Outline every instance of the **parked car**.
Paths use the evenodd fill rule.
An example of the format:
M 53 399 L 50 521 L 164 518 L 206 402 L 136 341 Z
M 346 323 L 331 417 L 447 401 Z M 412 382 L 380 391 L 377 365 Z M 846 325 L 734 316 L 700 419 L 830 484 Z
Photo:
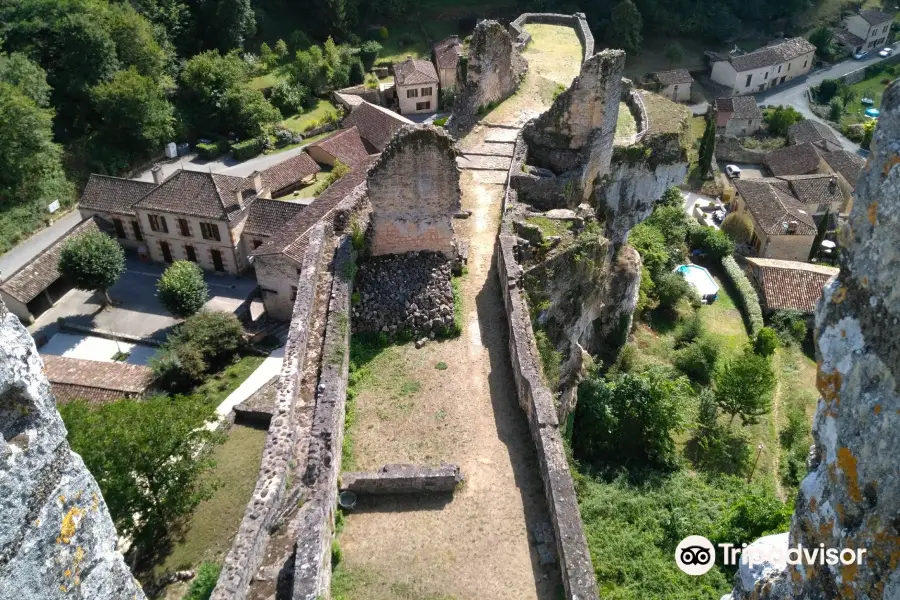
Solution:
M 863 50 L 859 51 L 858 51 L 853 54 L 853 58 L 857 60 L 861 60 L 867 57 L 868 55 L 868 51 Z
M 893 49 L 889 47 L 885 47 L 878 53 L 880 57 L 884 58 L 892 55 L 893 53 Z
M 741 169 L 735 165 L 727 165 L 725 169 L 727 175 L 732 178 L 736 179 L 741 177 Z

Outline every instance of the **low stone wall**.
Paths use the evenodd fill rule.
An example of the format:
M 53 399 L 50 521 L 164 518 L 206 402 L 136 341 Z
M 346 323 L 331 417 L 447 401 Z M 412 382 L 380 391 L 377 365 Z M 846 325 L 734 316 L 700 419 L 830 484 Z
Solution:
M 622 81 L 623 101 L 628 107 L 636 122 L 636 134 L 633 143 L 637 143 L 646 135 L 650 128 L 650 119 L 641 96 L 634 88 L 631 80 L 623 79 Z
M 462 479 L 459 465 L 443 464 L 437 467 L 427 467 L 405 464 L 389 464 L 377 472 L 342 472 L 340 489 L 362 495 L 412 494 L 425 493 L 442 493 L 453 492 Z
M 538 354 L 521 280 L 522 270 L 514 255 L 517 237 L 501 233 L 497 262 L 498 271 L 509 327 L 510 343 L 510 356 L 520 405 L 527 414 L 531 432 L 536 448 L 553 528 L 566 599 L 598 599 L 598 591 L 572 479 L 560 432 L 552 393 L 542 379 Z
M 330 225 L 322 222 L 312 230 L 297 287 L 297 293 L 276 396 L 276 412 L 271 422 L 263 453 L 258 481 L 231 548 L 224 562 L 218 583 L 211 597 L 212 600 L 235 600 L 245 598 L 251 580 L 261 563 L 264 551 L 284 493 L 286 475 L 291 458 L 296 428 L 294 416 L 306 352 L 311 320 L 316 311 L 316 285 L 319 274 L 330 254 L 325 252 L 331 236 Z
M 870 66 L 855 70 L 837 78 L 836 79 L 844 84 L 849 85 L 862 81 L 869 76 L 870 70 L 876 65 L 870 65 Z M 900 62 L 900 54 L 896 54 L 876 64 L 881 64 L 886 65 Z M 886 74 L 886 79 L 893 79 L 893 76 Z M 875 51 L 880 50 L 876 48 Z
M 749 149 L 742 146 L 739 140 L 733 137 L 718 136 L 716 141 L 715 154 L 716 160 L 728 163 L 736 162 L 756 164 L 764 164 L 768 151 L 756 149 Z
M 583 50 L 583 62 L 594 54 L 594 39 L 589 27 L 584 13 L 576 13 L 569 15 L 554 13 L 523 13 L 508 26 L 522 49 L 530 42 L 531 37 L 523 26 L 527 23 L 536 23 L 553 25 L 568 26 L 574 28 L 582 44 Z
M 330 597 L 331 570 L 331 543 L 334 533 L 334 524 L 344 427 L 349 366 L 350 329 L 349 324 L 350 298 L 353 282 L 349 276 L 353 270 L 347 266 L 353 261 L 353 251 L 349 236 L 344 236 L 335 254 L 334 267 L 336 275 L 333 280 L 326 326 L 321 368 L 317 389 L 307 466 L 302 482 L 310 491 L 309 499 L 302 508 L 296 536 L 297 542 L 295 559 L 292 599 L 297 600 L 313 600 Z

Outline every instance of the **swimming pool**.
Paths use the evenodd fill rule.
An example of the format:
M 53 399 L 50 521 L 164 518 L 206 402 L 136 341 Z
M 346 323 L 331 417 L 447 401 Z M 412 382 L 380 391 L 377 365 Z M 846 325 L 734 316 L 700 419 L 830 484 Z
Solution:
M 714 280 L 706 268 L 695 265 L 687 264 L 676 267 L 675 271 L 680 273 L 697 291 L 700 296 L 701 300 L 707 303 L 712 303 L 717 297 L 719 287 Z

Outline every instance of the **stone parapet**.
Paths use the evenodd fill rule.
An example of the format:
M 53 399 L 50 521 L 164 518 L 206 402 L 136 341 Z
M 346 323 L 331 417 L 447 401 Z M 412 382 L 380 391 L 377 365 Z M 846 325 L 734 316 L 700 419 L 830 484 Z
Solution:
M 594 54 L 594 39 L 584 13 L 575 13 L 571 15 L 552 13 L 524 13 L 509 24 L 510 31 L 515 37 L 520 48 L 525 48 L 532 38 L 524 28 L 525 23 L 536 23 L 553 25 L 568 26 L 574 29 L 582 44 L 583 50 L 583 62 Z
M 428 467 L 405 464 L 390 464 L 383 466 L 378 472 L 345 472 L 341 474 L 340 489 L 362 495 L 412 494 L 425 493 L 442 493 L 453 492 L 463 479 L 458 465 L 445 464 L 435 467 Z

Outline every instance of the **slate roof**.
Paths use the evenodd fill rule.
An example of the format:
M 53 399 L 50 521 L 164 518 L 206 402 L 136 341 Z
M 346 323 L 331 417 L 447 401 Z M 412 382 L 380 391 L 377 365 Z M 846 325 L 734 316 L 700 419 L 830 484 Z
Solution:
M 770 152 L 766 155 L 766 164 L 775 176 L 788 175 L 800 175 L 813 173 L 819 168 L 820 157 L 815 147 L 810 142 L 777 149 Z
M 405 61 L 393 65 L 396 84 L 400 86 L 414 85 L 430 83 L 438 83 L 438 77 L 433 62 L 426 60 L 410 58 Z
M 247 207 L 256 198 L 251 179 L 230 176 L 222 174 L 180 170 L 135 204 L 135 208 L 188 215 L 204 218 L 231 221 Z M 239 203 L 235 196 L 234 189 L 240 189 L 243 194 Z
M 321 170 L 320 166 L 304 151 L 261 172 L 264 187 L 269 188 L 273 195 L 278 191 L 298 183 Z
M 95 219 L 91 218 L 83 221 L 71 229 L 41 253 L 6 279 L 0 287 L 7 294 L 23 303 L 28 303 L 58 279 L 61 275 L 58 269 L 58 265 L 63 245 L 72 237 L 89 232 L 100 231 Z
M 390 140 L 399 129 L 405 125 L 414 125 L 415 123 L 409 119 L 388 109 L 364 101 L 345 118 L 342 124 L 346 127 L 357 127 L 359 134 L 365 142 L 370 153 L 377 153 L 384 149 Z
M 858 14 L 871 25 L 878 25 L 884 23 L 890 22 L 894 19 L 890 14 L 876 10 L 863 10 Z
M 42 355 L 44 369 L 58 404 L 77 399 L 83 399 L 93 403 L 106 403 L 126 397 L 142 396 L 153 380 L 152 368 L 118 362 L 106 362 L 49 355 Z
M 841 174 L 854 189 L 860 173 L 866 162 L 858 155 L 845 150 L 838 150 L 836 151 L 822 153 L 822 157 L 831 167 L 836 172 Z
M 353 126 L 342 130 L 322 140 L 310 145 L 310 148 L 318 148 L 328 153 L 336 159 L 349 166 L 359 164 L 368 160 L 368 152 L 363 144 L 357 127 Z
M 770 310 L 794 309 L 807 313 L 812 313 L 824 287 L 830 279 L 840 273 L 838 268 L 793 261 L 757 258 L 747 258 L 748 263 L 756 267 L 758 284 L 764 305 Z
M 334 92 L 335 96 L 339 101 L 352 109 L 358 106 L 364 102 L 363 98 L 358 95 L 348 93 Z
M 689 72 L 685 69 L 675 69 L 677 70 L 663 71 L 655 73 L 655 76 L 661 85 L 666 86 L 687 83 L 691 83 L 693 79 Z
M 741 72 L 779 64 L 808 53 L 815 51 L 815 47 L 808 41 L 801 37 L 785 39 L 784 41 L 766 46 L 755 51 L 743 55 L 731 57 L 729 60 L 736 71 Z
M 433 49 L 435 61 L 438 69 L 456 69 L 459 61 L 462 45 L 458 36 L 451 36 L 433 44 Z
M 260 237 L 270 237 L 305 208 L 303 205 L 284 201 L 259 198 L 251 205 L 248 216 L 243 229 L 244 234 Z
M 755 99 L 751 96 L 738 96 L 734 97 L 727 97 L 717 98 L 715 102 L 716 111 L 719 113 L 732 113 L 730 118 L 741 119 L 762 119 L 763 115 L 757 104 Z
M 827 141 L 836 144 L 840 146 L 840 141 L 834 132 L 826 125 L 817 121 L 807 119 L 794 124 L 788 130 L 788 138 L 792 144 L 800 144 L 810 142 Z
M 769 181 L 779 189 L 795 197 L 801 204 L 818 206 L 838 202 L 843 202 L 843 194 L 835 176 L 831 174 L 814 174 L 812 175 L 796 175 L 776 177 Z M 810 207 L 810 211 L 815 212 L 816 208 Z
M 156 183 L 92 174 L 89 179 L 79 202 L 79 208 L 100 212 L 135 216 L 133 205 L 156 187 Z
M 335 210 L 342 201 L 365 186 L 367 173 L 375 159 L 370 159 L 366 163 L 358 165 L 329 187 L 277 232 L 265 243 L 253 252 L 252 256 L 283 254 L 302 264 L 311 229 L 319 222 L 323 220 L 333 221 Z
M 815 235 L 817 231 L 816 226 L 806 207 L 802 205 L 789 194 L 779 189 L 764 179 L 737 179 L 733 181 L 738 192 L 745 202 L 749 211 L 759 226 L 769 235 Z M 787 233 L 786 224 L 794 220 L 799 224 L 794 234 Z

